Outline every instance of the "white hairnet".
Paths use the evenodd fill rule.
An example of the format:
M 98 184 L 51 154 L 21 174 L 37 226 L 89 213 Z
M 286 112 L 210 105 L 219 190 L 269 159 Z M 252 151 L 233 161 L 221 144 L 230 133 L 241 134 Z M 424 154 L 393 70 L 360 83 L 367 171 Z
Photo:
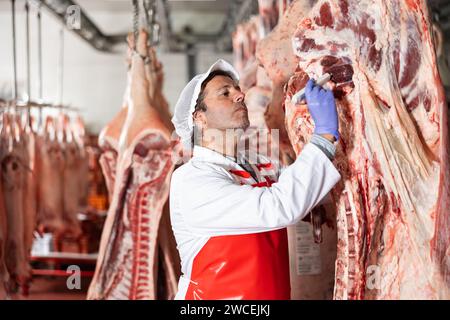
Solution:
M 195 109 L 198 97 L 200 93 L 202 84 L 212 72 L 219 70 L 227 72 L 233 77 L 235 81 L 239 81 L 239 77 L 238 73 L 231 64 L 221 59 L 220 59 L 212 65 L 207 72 L 196 76 L 189 82 L 183 90 L 176 104 L 172 121 L 175 127 L 177 133 L 185 146 L 190 146 L 190 143 L 193 131 L 194 124 L 192 115 Z

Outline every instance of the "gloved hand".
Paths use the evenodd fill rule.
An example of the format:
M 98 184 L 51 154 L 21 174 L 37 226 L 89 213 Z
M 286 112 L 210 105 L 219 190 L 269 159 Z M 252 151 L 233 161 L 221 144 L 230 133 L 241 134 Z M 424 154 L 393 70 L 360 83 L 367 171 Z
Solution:
M 339 141 L 338 123 L 338 119 L 334 95 L 331 90 L 327 90 L 315 84 L 315 80 L 310 79 L 307 84 L 305 90 L 305 97 L 309 111 L 315 123 L 315 127 L 314 134 L 332 134 Z

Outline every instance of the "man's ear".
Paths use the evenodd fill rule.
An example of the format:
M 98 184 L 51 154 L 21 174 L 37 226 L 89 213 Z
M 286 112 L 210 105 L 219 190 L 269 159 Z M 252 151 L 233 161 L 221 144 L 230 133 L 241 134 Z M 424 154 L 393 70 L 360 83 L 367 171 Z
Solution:
M 205 129 L 207 126 L 207 119 L 205 113 L 201 111 L 196 111 L 193 115 L 194 124 L 199 128 L 201 128 Z

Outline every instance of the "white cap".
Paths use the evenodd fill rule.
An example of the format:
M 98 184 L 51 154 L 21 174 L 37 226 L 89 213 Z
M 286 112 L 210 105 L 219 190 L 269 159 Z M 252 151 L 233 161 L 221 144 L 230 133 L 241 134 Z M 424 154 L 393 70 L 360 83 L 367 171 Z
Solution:
M 192 115 L 195 110 L 196 103 L 201 90 L 202 83 L 206 80 L 211 73 L 219 70 L 227 72 L 232 76 L 235 81 L 239 81 L 239 77 L 238 73 L 231 64 L 221 59 L 220 59 L 212 65 L 207 72 L 196 76 L 189 82 L 183 90 L 176 104 L 172 121 L 175 127 L 177 133 L 180 137 L 184 145 L 190 145 L 194 124 Z

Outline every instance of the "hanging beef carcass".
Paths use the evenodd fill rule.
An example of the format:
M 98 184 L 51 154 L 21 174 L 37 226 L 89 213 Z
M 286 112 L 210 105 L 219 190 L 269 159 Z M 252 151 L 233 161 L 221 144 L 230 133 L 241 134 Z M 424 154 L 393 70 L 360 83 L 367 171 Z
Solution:
M 121 134 L 124 123 L 128 113 L 128 103 L 131 83 L 130 72 L 128 72 L 127 79 L 127 85 L 124 96 L 122 108 L 119 112 L 113 119 L 101 132 L 99 136 L 99 145 L 103 151 L 99 161 L 104 175 L 110 198 L 110 201 L 113 191 L 116 171 L 118 151 L 119 138 Z M 173 131 L 173 125 L 171 121 L 171 117 L 168 103 L 163 94 L 164 75 L 162 65 L 157 59 L 155 51 L 150 47 L 149 54 L 152 60 L 152 64 L 147 64 L 145 67 L 146 76 L 149 80 L 149 85 L 148 92 L 149 96 L 154 102 L 155 107 L 159 112 L 161 118 L 165 126 Z M 129 47 L 127 55 L 128 70 L 131 68 L 131 60 L 134 44 L 133 34 L 131 32 L 127 38 Z
M 280 142 L 280 155 L 284 164 L 290 164 L 296 157 L 289 139 L 284 123 L 284 116 L 283 105 L 285 97 L 284 88 L 289 79 L 294 73 L 297 67 L 298 59 L 292 51 L 292 43 L 291 39 L 296 29 L 298 23 L 309 11 L 315 1 L 305 0 L 298 0 L 293 2 L 282 19 L 273 31 L 266 37 L 260 41 L 257 47 L 256 56 L 258 60 L 263 66 L 272 82 L 272 100 L 265 114 L 267 125 L 270 129 L 278 129 Z
M 177 292 L 178 282 L 181 272 L 181 265 L 179 255 L 176 246 L 176 241 L 171 226 L 170 219 L 169 200 L 167 199 L 162 212 L 160 223 L 158 230 L 158 235 L 159 257 L 157 269 L 162 276 L 158 276 L 158 281 L 157 299 L 172 300 L 175 296 Z M 171 132 L 175 131 L 171 120 L 172 116 L 169 109 L 169 105 L 163 93 L 164 76 L 163 67 L 156 55 L 154 48 L 150 47 L 148 51 L 151 58 L 152 63 L 145 65 L 145 70 L 149 85 L 149 98 L 154 101 L 154 106 L 158 113 L 165 128 Z M 181 149 L 175 148 L 175 153 Z
M 127 115 L 119 141 L 118 158 L 113 197 L 103 232 L 95 275 L 90 287 L 88 295 L 88 299 L 155 299 L 157 295 L 158 255 L 158 233 L 163 207 L 167 200 L 170 175 L 174 168 L 172 144 L 170 140 L 170 133 L 153 104 L 149 92 L 149 82 L 143 61 L 137 54 L 132 59 L 130 101 Z M 146 46 L 147 33 L 140 32 L 138 49 L 142 56 L 148 53 Z
M 116 116 L 102 131 L 99 137 L 99 144 L 103 151 L 100 158 L 100 162 L 111 200 L 115 181 L 118 152 L 118 142 L 128 111 L 128 103 L 130 91 L 130 73 L 128 73 L 127 89 L 124 95 L 124 101 L 122 109 Z M 161 257 L 159 268 L 164 270 L 164 276 L 165 282 L 163 285 L 165 289 L 161 298 L 170 299 L 174 297 L 176 290 L 180 267 L 178 254 L 176 251 L 176 244 L 169 224 L 163 222 L 169 217 L 168 206 L 165 206 L 160 225 L 158 242 L 160 246 L 160 253 Z M 166 127 L 172 130 L 172 123 L 168 104 L 162 92 L 163 76 L 163 70 L 161 65 L 157 59 L 154 50 L 150 49 L 149 53 L 152 58 L 152 64 L 146 65 L 145 70 L 147 78 L 150 79 L 148 92 L 150 97 L 154 100 L 157 109 Z M 131 49 L 134 45 L 133 35 L 129 33 L 128 40 L 129 47 L 127 60 L 130 69 L 132 53 Z
M 337 164 L 343 180 L 332 192 L 337 209 L 338 248 L 334 297 L 340 299 L 449 299 L 450 204 L 447 108 L 432 43 L 427 5 L 425 0 L 394 1 L 378 0 L 351 0 L 329 1 L 322 0 L 300 24 L 294 39 L 294 47 L 300 59 L 300 66 L 306 73 L 299 72 L 291 79 L 286 102 L 287 124 L 295 148 L 298 152 L 311 135 L 313 125 L 305 104 L 295 106 L 289 101 L 292 94 L 305 85 L 309 76 L 317 77 L 326 72 L 331 73 L 339 113 L 341 138 L 338 147 Z
M 243 139 L 246 139 L 246 143 L 250 152 L 254 152 L 269 157 L 274 164 L 279 164 L 280 162 L 278 147 L 278 136 L 276 132 L 271 132 L 267 126 L 264 115 L 267 108 L 270 103 L 272 91 L 271 92 L 270 83 L 263 68 L 258 67 L 258 73 L 257 84 L 246 92 L 245 97 L 245 102 L 248 110 L 248 114 L 250 122 L 250 126 L 244 133 Z
M 259 65 L 256 59 L 256 48 L 259 42 L 274 26 L 278 20 L 277 14 L 278 10 L 275 1 L 264 1 L 259 1 L 260 15 L 251 17 L 248 22 L 238 25 L 233 36 L 233 42 L 234 64 L 240 75 L 240 85 L 241 89 L 246 95 L 245 101 L 249 112 L 250 127 L 244 134 L 243 139 L 245 139 L 250 151 L 261 153 L 270 156 L 271 137 L 264 120 L 264 113 L 271 99 L 271 81 L 268 77 L 266 71 Z M 278 153 L 273 160 L 278 162 Z
M 158 230 L 158 237 L 157 241 L 159 254 L 157 264 L 158 275 L 157 290 L 157 299 L 172 300 L 177 293 L 178 281 L 181 271 L 180 261 L 178 252 L 176 248 L 176 241 L 171 226 L 170 219 L 169 200 L 167 199 L 162 212 L 160 223 Z M 154 48 L 149 48 L 148 52 L 151 58 L 152 64 L 145 64 L 145 71 L 149 86 L 149 96 L 153 103 L 165 127 L 170 132 L 174 132 L 174 127 L 171 120 L 172 116 L 169 109 L 169 105 L 163 93 L 164 76 L 163 67 L 157 58 Z
M 52 117 L 48 116 L 46 119 L 43 133 L 37 137 L 38 155 L 36 158 L 36 164 L 39 171 L 38 191 L 39 197 L 38 217 L 37 221 L 38 229 L 42 232 L 62 233 L 64 229 L 63 216 L 64 203 L 63 202 L 63 194 L 64 154 L 57 136 L 57 131 L 55 121 Z
M 256 54 L 258 61 L 262 64 L 273 84 L 283 87 L 295 71 L 298 63 L 298 59 L 292 50 L 292 43 L 291 39 L 296 29 L 298 22 L 307 14 L 311 7 L 309 0 L 296 0 L 290 7 L 283 18 L 273 31 L 258 43 Z M 281 110 L 282 101 L 278 101 L 278 105 Z
M 151 47 L 148 49 L 150 58 L 152 62 L 151 64 L 146 64 L 145 67 L 146 76 L 148 80 L 149 86 L 149 95 L 150 99 L 154 102 L 155 107 L 158 112 L 162 122 L 167 129 L 172 132 L 174 128 L 172 121 L 171 122 L 172 114 L 171 116 L 169 105 L 163 93 L 164 75 L 164 71 L 161 62 L 157 59 L 156 52 L 154 48 Z
M 261 36 L 260 31 L 261 28 L 260 19 L 258 16 L 252 16 L 250 20 L 244 23 L 237 25 L 232 37 L 233 50 L 234 60 L 234 64 L 236 68 L 240 75 L 242 75 L 247 66 L 254 60 L 256 49 L 257 44 Z
M 105 180 L 109 196 L 109 200 L 111 203 L 115 180 L 120 136 L 128 113 L 128 104 L 131 87 L 131 76 L 128 70 L 127 77 L 127 84 L 123 100 L 122 107 L 118 114 L 106 125 L 100 133 L 98 142 L 102 152 L 99 161 Z M 128 43 L 127 58 L 127 65 L 129 71 L 131 67 L 131 62 L 134 44 L 133 34 L 131 32 L 127 38 Z
M 0 160 L 2 172 L 2 181 L 3 193 L 5 204 L 7 227 L 4 258 L 10 277 L 9 288 L 13 288 L 19 285 L 25 287 L 31 276 L 31 270 L 27 258 L 25 242 L 25 221 L 24 202 L 26 175 L 28 169 L 25 164 L 25 160 L 27 151 L 27 147 L 23 138 L 23 132 L 18 119 L 15 114 L 3 114 L 3 128 L 1 138 L 1 142 L 4 151 Z
M 161 224 L 159 228 L 158 242 L 160 247 L 160 255 L 159 268 L 164 269 L 164 277 L 161 277 L 166 280 L 164 284 L 164 295 L 160 298 L 170 300 L 175 296 L 180 269 L 178 253 L 176 250 L 176 245 L 170 223 L 166 221 L 169 217 L 168 207 L 165 205 L 163 214 L 161 218 Z M 99 138 L 100 145 L 103 151 L 100 158 L 100 162 L 105 179 L 107 182 L 107 186 L 111 201 L 115 181 L 116 171 L 118 142 L 121 130 L 125 121 L 128 107 L 124 107 L 114 119 L 105 128 Z
M 0 178 L 0 300 L 6 299 L 8 294 L 7 289 L 7 284 L 9 280 L 9 274 L 5 262 L 5 248 L 7 232 L 7 217 L 6 213 L 3 187 L 2 178 Z M 7 153 L 7 149 L 3 139 L 4 135 L 2 130 L 5 130 L 5 124 L 3 120 L 4 116 L 2 116 L 0 124 L 0 138 L 2 143 L 0 145 L 0 159 L 3 159 L 3 155 Z M 0 106 L 5 109 L 6 103 L 0 100 Z
M 432 27 L 433 31 L 433 41 L 437 57 L 437 62 L 440 75 L 444 86 L 449 87 L 450 85 L 450 69 L 448 57 L 446 56 L 448 53 L 448 49 L 446 49 L 448 46 L 443 30 L 439 23 L 434 22 Z M 450 98 L 447 94 L 447 102 Z
M 253 16 L 246 22 L 238 25 L 232 37 L 234 64 L 240 76 L 240 87 L 245 92 L 256 84 L 257 79 L 258 63 L 255 58 L 256 48 L 258 43 L 263 36 L 264 32 L 261 16 Z
M 37 201 L 38 194 L 37 193 L 37 179 L 38 171 L 36 167 L 36 136 L 31 126 L 31 119 L 26 118 L 27 120 L 25 124 L 22 136 L 23 142 L 26 147 L 26 151 L 24 154 L 24 164 L 26 169 L 24 176 L 24 197 L 23 201 L 24 209 L 24 237 L 25 251 L 27 260 L 31 254 L 31 251 L 34 239 L 34 233 L 36 229 L 38 204 Z
M 279 20 L 277 21 L 281 21 L 285 16 L 286 11 L 288 10 L 292 2 L 297 1 L 295 0 L 278 0 L 278 6 L 279 16 Z
M 250 150 L 257 152 L 262 152 L 267 155 L 269 134 L 268 134 L 264 118 L 264 113 L 271 99 L 271 82 L 263 68 L 257 65 L 255 57 L 257 44 L 260 40 L 264 32 L 261 17 L 255 16 L 248 22 L 238 26 L 235 34 L 233 40 L 234 45 L 235 65 L 241 76 L 240 83 L 241 90 L 245 91 L 245 102 L 247 106 L 249 114 L 250 126 L 243 137 L 248 143 Z M 239 40 L 246 44 L 251 43 L 251 50 L 247 50 L 246 59 L 241 59 L 242 46 L 238 45 Z M 260 136 L 264 135 L 260 140 Z M 260 142 L 264 142 L 262 146 Z
M 102 153 L 99 160 L 106 182 L 108 191 L 111 199 L 115 180 L 118 152 L 119 139 L 128 113 L 128 106 L 131 84 L 130 72 L 127 73 L 127 85 L 124 95 L 122 107 L 118 114 L 105 127 L 101 132 L 99 136 L 99 145 L 102 149 Z M 168 103 L 163 93 L 164 74 L 162 65 L 158 60 L 154 49 L 149 47 L 149 53 L 152 63 L 145 65 L 146 76 L 149 81 L 148 92 L 149 96 L 154 102 L 155 107 L 158 111 L 162 121 L 169 130 L 173 131 L 173 125 L 171 121 L 171 116 Z M 128 69 L 131 69 L 131 62 L 134 44 L 134 37 L 132 33 L 127 36 L 128 45 L 127 60 Z
M 266 109 L 270 102 L 271 98 L 271 90 L 267 88 L 255 86 L 248 90 L 245 96 L 245 101 L 248 111 L 250 122 L 250 129 L 254 129 L 265 128 L 266 126 L 264 115 Z
M 9 280 L 9 274 L 5 262 L 5 246 L 6 242 L 7 230 L 7 218 L 6 214 L 5 203 L 2 178 L 0 181 L 0 300 L 3 300 L 7 298 L 7 284 Z M 7 152 L 3 143 L 3 138 L 2 140 L 2 144 L 0 147 L 0 158 L 3 159 L 3 154 Z M 4 137 L 2 133 L 0 133 L 0 137 Z
M 262 20 L 264 28 L 264 33 L 265 35 L 272 31 L 275 26 L 277 25 L 279 17 L 279 6 L 278 0 L 258 0 L 259 10 L 259 14 Z
M 86 149 L 85 141 L 86 137 L 86 132 L 83 120 L 78 114 L 70 124 L 70 128 L 75 141 L 77 147 L 77 151 L 76 156 L 77 156 L 78 168 L 79 168 L 77 178 L 78 182 L 79 196 L 79 207 L 82 208 L 86 207 L 88 203 L 89 185 L 89 164 L 88 153 Z
M 128 107 L 123 107 L 119 113 L 101 132 L 99 136 L 99 145 L 102 150 L 99 161 L 105 180 L 108 191 L 109 197 L 109 201 L 112 202 L 112 194 L 113 194 L 116 172 L 118 152 L 118 143 L 122 128 L 126 118 L 128 110 Z
M 63 183 L 63 212 L 62 212 L 64 227 L 64 234 L 76 238 L 81 235 L 81 226 L 78 217 L 80 206 L 80 190 L 80 160 L 79 149 L 72 132 L 68 115 L 60 115 L 60 125 L 62 126 L 61 130 L 63 134 L 63 139 L 62 144 L 64 159 L 64 166 L 62 179 Z
M 159 253 L 159 260 L 158 269 L 163 275 L 158 277 L 158 280 L 162 280 L 160 284 L 158 281 L 158 287 L 159 289 L 157 297 L 160 300 L 173 300 L 178 290 L 178 281 L 181 274 L 181 266 L 175 238 L 172 230 L 172 226 L 170 220 L 170 214 L 169 201 L 166 201 L 161 218 L 158 234 Z

